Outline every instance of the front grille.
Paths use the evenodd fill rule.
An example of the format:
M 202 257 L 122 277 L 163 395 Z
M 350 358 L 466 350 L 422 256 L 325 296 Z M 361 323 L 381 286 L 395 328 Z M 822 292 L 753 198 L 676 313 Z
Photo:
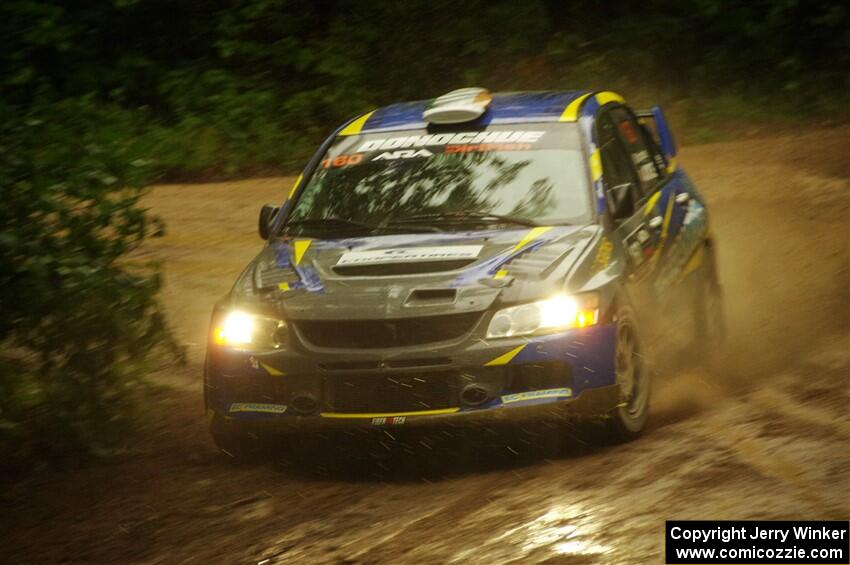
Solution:
M 470 332 L 482 314 L 478 312 L 400 319 L 369 320 L 311 321 L 302 320 L 293 322 L 305 341 L 321 347 L 366 349 L 411 346 L 456 339 Z
M 437 372 L 424 375 L 396 375 L 392 376 L 374 375 L 337 376 L 326 378 L 326 400 L 332 411 L 349 413 L 378 412 L 401 412 L 431 410 L 451 407 L 456 405 L 455 399 L 457 395 L 457 374 L 450 372 Z

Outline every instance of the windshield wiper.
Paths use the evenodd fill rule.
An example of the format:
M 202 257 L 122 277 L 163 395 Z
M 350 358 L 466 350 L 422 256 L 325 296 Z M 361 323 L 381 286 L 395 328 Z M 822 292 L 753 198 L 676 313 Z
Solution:
M 506 223 L 532 227 L 540 226 L 540 224 L 532 220 L 520 217 L 470 211 L 457 211 L 455 212 L 447 212 L 423 214 L 415 215 L 400 219 L 395 219 L 387 221 L 381 225 L 387 225 L 426 222 L 435 220 L 460 221 L 482 222 L 491 223 Z
M 312 219 L 298 219 L 290 221 L 286 223 L 286 228 L 293 227 L 316 228 L 345 228 L 361 230 L 372 232 L 377 231 L 392 231 L 397 232 L 403 228 L 397 227 L 393 227 L 385 225 L 378 225 L 355 221 L 342 218 L 316 218 Z M 421 227 L 420 230 L 427 231 L 441 231 L 437 228 L 425 227 Z
M 288 221 L 285 227 L 295 226 L 314 227 L 353 227 L 361 229 L 370 230 L 376 229 L 379 226 L 354 221 L 341 218 L 315 218 L 313 219 L 299 219 Z

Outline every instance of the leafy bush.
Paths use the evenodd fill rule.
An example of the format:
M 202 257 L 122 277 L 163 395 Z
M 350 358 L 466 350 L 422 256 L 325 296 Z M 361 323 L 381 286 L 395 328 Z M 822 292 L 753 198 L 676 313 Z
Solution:
M 163 313 L 155 298 L 160 282 L 155 268 L 126 258 L 146 238 L 163 229 L 138 203 L 153 172 L 143 157 L 146 153 L 138 116 L 84 98 L 24 109 L 0 103 L 0 188 L 3 204 L 0 208 L 0 342 L 0 446 L 7 461 L 35 456 L 57 459 L 86 450 L 95 452 L 114 444 L 132 420 L 135 396 L 142 390 L 145 365 L 157 345 L 166 344 L 179 353 L 167 329 Z
M 5 100 L 23 106 L 35 99 L 60 100 L 88 95 L 150 118 L 143 135 L 151 154 L 169 175 L 187 180 L 213 176 L 230 176 L 296 170 L 323 136 L 346 118 L 386 103 L 434 96 L 459 86 L 477 84 L 496 90 L 602 88 L 621 90 L 634 102 L 684 102 L 686 119 L 676 124 L 681 137 L 688 137 L 687 127 L 704 128 L 718 99 L 732 112 L 731 120 L 818 113 L 828 117 L 847 113 L 850 72 L 850 9 L 836 0 L 724 2 L 720 0 L 648 0 L 644 2 L 575 0 L 491 1 L 412 0 L 398 3 L 381 0 L 208 0 L 204 2 L 137 0 L 85 3 L 62 0 L 6 0 L 0 3 L 0 82 Z

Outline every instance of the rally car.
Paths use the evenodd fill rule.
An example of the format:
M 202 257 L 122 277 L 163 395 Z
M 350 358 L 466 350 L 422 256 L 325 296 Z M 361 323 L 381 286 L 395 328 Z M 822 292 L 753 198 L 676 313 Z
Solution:
M 389 105 L 351 120 L 326 138 L 280 206 L 262 206 L 258 232 L 268 242 L 213 311 L 204 376 L 205 402 L 213 438 L 222 449 L 235 453 L 249 436 L 333 426 L 392 427 L 572 416 L 602 420 L 613 439 L 628 440 L 640 434 L 647 422 L 650 387 L 645 327 L 685 312 L 704 343 L 722 334 L 721 294 L 705 203 L 676 161 L 676 147 L 661 108 L 636 113 L 614 92 L 542 92 L 493 94 L 482 88 L 456 90 L 433 100 Z

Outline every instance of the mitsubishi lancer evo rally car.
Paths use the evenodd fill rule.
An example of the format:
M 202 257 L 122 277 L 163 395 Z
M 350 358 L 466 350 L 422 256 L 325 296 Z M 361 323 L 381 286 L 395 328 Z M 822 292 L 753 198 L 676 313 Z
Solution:
M 343 125 L 324 141 L 280 206 L 264 205 L 258 232 L 268 242 L 213 311 L 205 370 L 205 403 L 214 441 L 225 451 L 235 452 L 247 438 L 275 432 L 331 427 L 389 427 L 574 416 L 602 421 L 614 440 L 634 439 L 646 426 L 650 389 L 645 326 L 663 324 L 672 311 L 689 316 L 703 344 L 722 332 L 721 299 L 705 203 L 676 161 L 676 147 L 660 107 L 636 113 L 614 92 L 493 93 L 475 88 L 451 92 L 434 100 L 395 104 L 367 113 Z

